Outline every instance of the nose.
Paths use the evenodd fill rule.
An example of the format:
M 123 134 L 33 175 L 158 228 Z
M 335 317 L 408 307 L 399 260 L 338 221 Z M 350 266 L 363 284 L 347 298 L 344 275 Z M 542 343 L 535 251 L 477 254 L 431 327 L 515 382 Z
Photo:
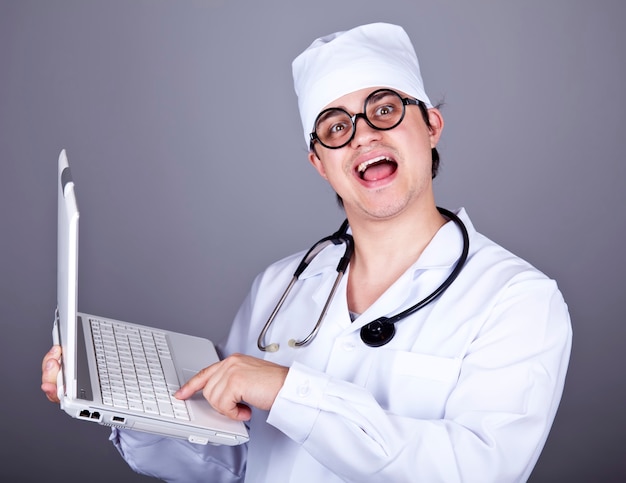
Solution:
M 380 139 L 381 131 L 371 126 L 368 121 L 364 113 L 358 113 L 353 116 L 354 134 L 351 143 L 354 146 L 359 146 L 371 143 L 374 140 Z M 362 118 L 363 122 L 359 125 L 359 118 Z

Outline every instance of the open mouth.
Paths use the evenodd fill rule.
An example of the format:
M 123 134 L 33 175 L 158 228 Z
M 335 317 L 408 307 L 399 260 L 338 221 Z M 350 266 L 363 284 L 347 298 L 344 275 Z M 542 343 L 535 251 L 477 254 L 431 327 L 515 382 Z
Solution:
M 397 168 L 397 163 L 393 160 L 384 156 L 380 156 L 361 163 L 357 168 L 357 173 L 362 180 L 369 181 L 376 181 L 387 177 L 393 174 Z

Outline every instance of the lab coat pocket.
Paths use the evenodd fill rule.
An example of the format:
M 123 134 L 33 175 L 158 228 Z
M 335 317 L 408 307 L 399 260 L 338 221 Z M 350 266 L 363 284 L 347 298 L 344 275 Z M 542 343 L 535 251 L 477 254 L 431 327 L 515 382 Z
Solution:
M 448 358 L 424 354 L 383 349 L 377 351 L 368 376 L 366 386 L 384 409 L 396 414 L 416 418 L 439 418 L 443 416 L 446 402 L 458 379 L 461 365 L 461 359 Z

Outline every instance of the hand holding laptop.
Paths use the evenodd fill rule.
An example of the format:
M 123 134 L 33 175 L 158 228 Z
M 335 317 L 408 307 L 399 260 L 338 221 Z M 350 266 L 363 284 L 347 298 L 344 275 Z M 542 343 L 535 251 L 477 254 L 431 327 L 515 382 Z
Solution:
M 57 392 L 57 380 L 60 369 L 61 347 L 60 345 L 53 345 L 49 352 L 44 357 L 42 363 L 42 379 L 41 390 L 45 393 L 47 398 L 52 402 L 56 403 L 60 403 Z

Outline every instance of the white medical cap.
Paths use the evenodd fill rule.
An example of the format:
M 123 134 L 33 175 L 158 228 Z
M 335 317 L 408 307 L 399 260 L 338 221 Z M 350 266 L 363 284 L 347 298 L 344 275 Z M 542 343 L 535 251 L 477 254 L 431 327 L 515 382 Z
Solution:
M 433 107 L 425 92 L 416 54 L 409 38 L 404 29 L 398 26 L 385 23 L 375 23 L 357 27 L 347 31 L 337 32 L 317 39 L 292 62 L 292 70 L 305 139 L 308 148 L 310 140 L 309 134 L 313 131 L 315 119 L 324 107 L 342 96 L 366 87 L 386 87 L 398 90 L 425 103 L 428 108 Z

